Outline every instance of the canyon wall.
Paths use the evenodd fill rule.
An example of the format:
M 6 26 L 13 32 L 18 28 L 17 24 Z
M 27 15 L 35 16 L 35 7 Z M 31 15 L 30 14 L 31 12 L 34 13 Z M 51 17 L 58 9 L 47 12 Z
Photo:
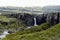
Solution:
M 49 13 L 37 14 L 32 14 L 24 13 L 12 14 L 6 14 L 7 17 L 13 17 L 18 19 L 24 21 L 23 23 L 28 26 L 33 26 L 34 24 L 34 16 L 36 19 L 36 24 L 39 25 L 45 22 L 48 22 L 52 25 L 56 24 L 60 22 L 60 13 L 59 12 L 57 13 Z

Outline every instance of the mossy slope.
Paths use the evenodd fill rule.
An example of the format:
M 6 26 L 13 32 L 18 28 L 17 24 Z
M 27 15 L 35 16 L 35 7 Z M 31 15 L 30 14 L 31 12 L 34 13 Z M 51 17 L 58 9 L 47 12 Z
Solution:
M 5 38 L 2 40 L 60 40 L 60 23 L 44 31 L 32 33 L 20 35 L 18 35 L 20 34 L 16 35 L 15 34 L 9 35 Z

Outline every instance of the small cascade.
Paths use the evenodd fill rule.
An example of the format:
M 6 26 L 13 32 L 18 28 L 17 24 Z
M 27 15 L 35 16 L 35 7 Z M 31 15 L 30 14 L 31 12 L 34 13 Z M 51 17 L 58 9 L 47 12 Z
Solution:
M 0 38 L 5 38 L 8 33 L 9 35 L 8 31 L 4 31 L 2 34 L 1 36 L 0 34 Z
M 34 26 L 37 26 L 36 21 L 36 17 L 34 17 Z

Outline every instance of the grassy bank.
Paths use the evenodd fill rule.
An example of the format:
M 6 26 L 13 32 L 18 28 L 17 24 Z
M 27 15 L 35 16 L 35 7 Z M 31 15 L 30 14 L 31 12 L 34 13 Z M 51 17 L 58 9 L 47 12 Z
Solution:
M 60 40 L 60 23 L 44 31 L 32 33 L 20 35 L 19 34 L 17 35 L 13 34 L 9 35 L 5 38 L 2 40 Z

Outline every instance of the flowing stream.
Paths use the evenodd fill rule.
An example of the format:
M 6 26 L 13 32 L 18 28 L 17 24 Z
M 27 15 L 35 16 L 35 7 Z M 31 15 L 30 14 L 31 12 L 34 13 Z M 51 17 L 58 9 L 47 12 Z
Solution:
M 0 36 L 0 38 L 5 38 L 7 34 L 9 34 L 7 30 L 3 31 L 3 32 Z

